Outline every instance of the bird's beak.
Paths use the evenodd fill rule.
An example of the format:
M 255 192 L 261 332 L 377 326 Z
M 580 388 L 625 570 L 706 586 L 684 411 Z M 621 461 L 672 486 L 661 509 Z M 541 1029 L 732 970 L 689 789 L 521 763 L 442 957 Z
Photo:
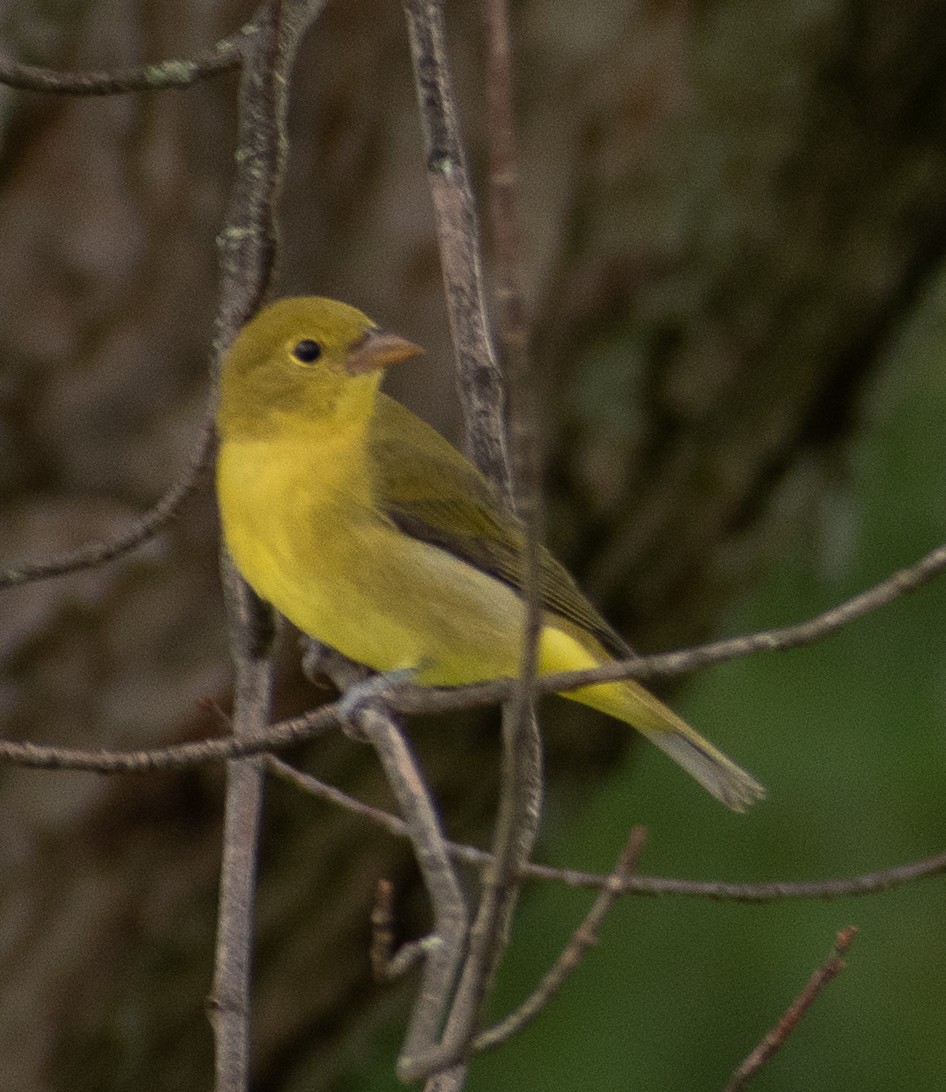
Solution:
M 351 376 L 362 375 L 374 370 L 378 370 L 424 352 L 419 346 L 402 337 L 376 329 L 370 329 L 356 342 L 345 358 L 345 368 Z

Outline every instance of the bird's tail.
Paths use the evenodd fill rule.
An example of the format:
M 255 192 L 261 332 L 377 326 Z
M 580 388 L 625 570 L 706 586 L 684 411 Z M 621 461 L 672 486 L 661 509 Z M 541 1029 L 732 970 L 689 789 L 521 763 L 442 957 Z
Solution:
M 737 765 L 645 689 L 632 681 L 591 686 L 563 694 L 617 718 L 637 729 L 689 773 L 715 797 L 732 810 L 741 812 L 765 795 L 765 790 L 750 774 Z
M 764 788 L 749 774 L 696 732 L 671 710 L 636 682 L 629 680 L 586 686 L 562 693 L 563 697 L 578 701 L 618 719 L 641 732 L 689 773 L 715 797 L 732 810 L 740 812 L 765 795 Z M 544 674 L 596 666 L 610 658 L 609 654 L 590 634 L 557 620 L 554 624 L 543 627 L 540 640 L 540 671 Z

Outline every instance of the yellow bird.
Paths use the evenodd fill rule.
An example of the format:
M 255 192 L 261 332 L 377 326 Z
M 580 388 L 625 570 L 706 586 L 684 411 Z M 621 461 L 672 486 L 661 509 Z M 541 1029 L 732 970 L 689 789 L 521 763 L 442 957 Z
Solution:
M 378 390 L 385 367 L 422 351 L 406 339 L 381 330 L 359 310 L 327 298 L 285 298 L 265 308 L 241 330 L 224 358 L 217 425 L 220 440 L 217 485 L 224 538 L 235 565 L 252 588 L 306 634 L 379 672 L 411 668 L 419 685 L 453 686 L 518 674 L 524 621 L 523 530 L 475 467 L 427 424 Z M 729 807 L 740 812 L 765 793 L 759 784 L 636 682 L 624 681 L 587 686 L 563 694 L 634 726 Z M 587 668 L 631 655 L 628 646 L 584 597 L 566 570 L 543 550 L 539 578 L 543 620 L 538 649 L 539 674 Z

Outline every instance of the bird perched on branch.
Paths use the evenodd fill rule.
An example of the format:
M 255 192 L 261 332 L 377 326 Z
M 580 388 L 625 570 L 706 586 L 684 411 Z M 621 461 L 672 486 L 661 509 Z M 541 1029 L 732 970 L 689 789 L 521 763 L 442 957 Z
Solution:
M 427 424 L 378 390 L 385 368 L 422 351 L 408 340 L 382 330 L 356 308 L 329 299 L 301 297 L 280 300 L 262 310 L 239 333 L 223 360 L 217 425 L 220 441 L 217 484 L 224 539 L 235 566 L 254 590 L 309 636 L 382 673 L 411 668 L 418 684 L 452 686 L 518 674 L 524 622 L 524 531 L 474 466 Z M 588 685 L 562 695 L 605 712 L 640 731 L 729 807 L 739 812 L 765 793 L 760 785 L 635 681 Z M 543 549 L 538 567 L 542 622 L 537 651 L 539 675 L 589 668 L 632 654 L 625 643 L 581 593 L 567 571 Z

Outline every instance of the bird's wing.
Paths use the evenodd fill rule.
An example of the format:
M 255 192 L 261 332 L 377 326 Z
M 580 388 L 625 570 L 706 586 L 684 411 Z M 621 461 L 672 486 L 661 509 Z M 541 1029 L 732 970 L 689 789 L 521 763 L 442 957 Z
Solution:
M 436 431 L 397 402 L 381 394 L 369 429 L 368 451 L 376 499 L 382 511 L 405 534 L 446 551 L 521 592 L 525 577 L 525 536 L 521 524 L 502 507 L 484 477 Z M 592 636 L 611 654 L 623 658 L 631 653 L 627 645 L 582 594 L 567 571 L 543 548 L 539 560 L 539 586 L 542 608 L 561 617 Z

